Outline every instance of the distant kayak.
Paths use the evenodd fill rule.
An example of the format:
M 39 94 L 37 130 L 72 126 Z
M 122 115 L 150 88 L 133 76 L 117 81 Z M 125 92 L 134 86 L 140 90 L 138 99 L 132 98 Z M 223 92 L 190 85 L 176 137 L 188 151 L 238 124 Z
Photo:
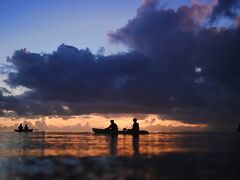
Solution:
M 14 131 L 17 132 L 32 132 L 33 130 L 34 129 L 22 130 L 15 129 Z
M 114 131 L 103 129 L 92 128 L 93 132 L 96 134 L 127 134 L 136 135 L 145 134 L 149 134 L 149 132 L 145 130 L 135 131 L 128 130 L 124 131 Z

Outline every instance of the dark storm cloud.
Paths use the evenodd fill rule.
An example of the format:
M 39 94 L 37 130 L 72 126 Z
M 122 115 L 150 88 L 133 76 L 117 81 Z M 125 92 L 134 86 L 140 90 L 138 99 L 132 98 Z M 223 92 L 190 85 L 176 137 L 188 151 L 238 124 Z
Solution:
M 138 51 L 153 60 L 155 65 L 154 82 L 161 86 L 154 85 L 163 95 L 177 106 L 194 106 L 203 107 L 207 106 L 212 107 L 233 107 L 239 103 L 239 80 L 240 74 L 238 70 L 240 63 L 239 59 L 240 55 L 239 46 L 240 48 L 240 33 L 239 29 L 217 29 L 213 27 L 209 28 L 205 28 L 201 24 L 209 14 L 209 10 L 206 11 L 205 5 L 194 5 L 190 7 L 183 6 L 176 10 L 154 9 L 145 11 L 141 10 L 135 19 L 130 20 L 126 26 L 111 34 L 112 41 L 121 42 Z M 191 16 L 193 14 L 196 16 Z
M 180 107 L 179 113 L 166 113 L 170 117 L 184 120 L 185 121 L 204 120 L 208 119 L 220 121 L 221 117 L 228 118 L 228 122 L 238 120 L 237 110 L 240 106 L 240 98 L 239 94 L 240 86 L 240 60 L 240 28 L 225 28 L 208 27 L 204 26 L 213 15 L 221 12 L 216 10 L 222 6 L 221 2 L 213 8 L 209 5 L 195 4 L 191 6 L 181 6 L 176 11 L 171 9 L 158 9 L 154 1 L 146 1 L 144 5 L 140 8 L 135 18 L 131 20 L 123 27 L 114 32 L 109 34 L 112 42 L 122 43 L 126 45 L 130 48 L 138 51 L 154 61 L 155 67 L 154 82 L 160 85 L 160 87 L 156 86 L 160 95 L 161 94 L 172 103 L 172 107 Z M 232 3 L 228 8 L 239 8 Z M 197 108 L 191 116 L 192 111 L 190 107 Z M 201 114 L 201 110 L 204 110 L 204 115 Z
M 228 123 L 235 124 L 239 116 L 237 112 L 240 106 L 240 60 L 240 28 L 219 28 L 205 26 L 214 14 L 225 12 L 215 9 L 222 4 L 214 6 L 207 4 L 194 4 L 190 6 L 181 6 L 177 10 L 169 9 L 159 9 L 157 1 L 148 0 L 138 9 L 136 17 L 132 19 L 123 27 L 109 34 L 112 42 L 122 43 L 130 48 L 131 52 L 106 56 L 92 54 L 89 49 L 78 49 L 71 46 L 61 45 L 55 52 L 48 54 L 31 53 L 24 49 L 17 51 L 8 60 L 16 69 L 9 74 L 7 82 L 11 87 L 24 86 L 31 90 L 18 97 L 23 106 L 13 107 L 13 104 L 5 104 L 5 108 L 9 110 L 13 109 L 20 114 L 58 114 L 62 115 L 71 114 L 106 113 L 159 113 L 162 117 L 180 120 L 193 123 L 204 122 L 215 124 L 219 122 L 225 125 L 225 118 L 228 117 Z M 231 5 L 231 9 L 236 7 Z
M 217 19 L 218 18 L 220 17 L 218 16 L 226 16 L 232 18 L 236 17 L 238 15 L 240 6 L 240 1 L 238 0 L 218 0 L 218 2 L 216 6 L 214 7 L 213 12 L 211 16 L 211 20 L 213 21 Z
M 14 115 L 15 115 L 15 109 L 19 109 L 17 108 L 16 107 L 16 103 L 18 103 L 18 101 L 15 97 L 11 95 L 11 92 L 7 89 L 3 87 L 0 87 L 0 116 L 5 116 L 9 114 Z M 7 93 L 7 97 L 6 95 Z
M 124 91 L 123 87 L 126 87 L 126 94 L 128 90 L 127 86 L 131 86 L 131 82 L 137 82 L 149 72 L 149 63 L 147 59 L 139 53 L 133 52 L 107 56 L 108 57 L 94 55 L 87 49 L 78 50 L 77 48 L 71 46 L 61 45 L 57 50 L 51 54 L 43 54 L 30 53 L 23 49 L 15 52 L 15 54 L 7 60 L 14 65 L 16 69 L 16 72 L 9 73 L 9 77 L 6 82 L 12 87 L 21 86 L 31 89 L 31 91 L 25 94 L 30 98 L 43 101 L 56 101 L 60 100 L 74 102 L 93 102 L 113 101 L 125 98 L 118 95 Z
M 9 103 L 4 105 L 5 110 L 9 110 L 13 109 L 19 115 L 27 114 L 31 115 L 36 114 L 50 115 L 55 114 L 63 115 L 68 114 L 77 114 L 111 112 L 117 113 L 130 111 L 134 112 L 138 110 L 139 103 L 144 99 L 144 91 L 135 91 L 145 85 L 140 81 L 151 73 L 151 61 L 141 54 L 136 52 L 124 53 L 109 56 L 95 55 L 91 53 L 89 49 L 78 49 L 71 46 L 61 45 L 57 50 L 51 54 L 40 54 L 28 52 L 26 49 L 16 51 L 12 57 L 8 58 L 8 62 L 12 64 L 15 68 L 15 72 L 9 73 L 6 83 L 12 87 L 23 86 L 31 90 L 18 97 L 20 104 L 15 104 Z

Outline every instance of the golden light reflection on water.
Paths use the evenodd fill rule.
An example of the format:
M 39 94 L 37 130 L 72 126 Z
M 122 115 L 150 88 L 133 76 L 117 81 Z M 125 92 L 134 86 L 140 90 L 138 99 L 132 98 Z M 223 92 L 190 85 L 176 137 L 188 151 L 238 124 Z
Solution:
M 36 132 L 32 133 L 8 133 L 8 137 L 1 138 L 0 156 L 14 156 L 21 157 L 26 156 L 30 157 L 51 156 L 65 156 L 82 157 L 105 156 L 134 156 L 145 155 L 149 156 L 156 155 L 160 155 L 165 153 L 178 152 L 185 152 L 190 151 L 193 149 L 181 144 L 181 139 L 184 139 L 183 134 L 153 133 L 152 134 L 139 136 L 123 135 L 110 136 L 106 135 L 95 135 L 91 133 L 49 132 Z

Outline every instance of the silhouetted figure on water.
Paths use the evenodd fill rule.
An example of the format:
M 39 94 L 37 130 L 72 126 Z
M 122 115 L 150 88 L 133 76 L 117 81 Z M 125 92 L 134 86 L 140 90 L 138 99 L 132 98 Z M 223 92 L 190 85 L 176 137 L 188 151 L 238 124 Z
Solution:
M 132 129 L 129 130 L 135 131 L 139 131 L 139 123 L 137 123 L 137 118 L 133 118 L 133 124 Z
M 24 131 L 28 131 L 29 129 L 27 125 L 28 124 L 25 124 L 24 129 Z
M 22 122 L 18 127 L 19 132 L 20 131 L 23 131 L 23 127 Z
M 114 123 L 114 120 L 111 120 L 110 123 L 111 123 L 109 127 L 107 128 L 106 129 L 106 130 L 117 131 L 118 131 L 118 127 L 116 123 Z

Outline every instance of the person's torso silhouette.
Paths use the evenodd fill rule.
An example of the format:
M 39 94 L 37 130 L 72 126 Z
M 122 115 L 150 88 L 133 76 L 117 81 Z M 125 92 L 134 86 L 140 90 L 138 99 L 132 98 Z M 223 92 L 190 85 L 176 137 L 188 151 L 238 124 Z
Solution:
M 116 123 L 114 123 L 114 120 L 109 121 L 111 122 L 111 125 L 107 128 L 106 129 L 114 131 L 117 131 L 118 129 L 118 127 Z
M 18 130 L 21 131 L 23 130 L 23 127 L 21 123 L 18 127 Z
M 29 129 L 27 125 L 25 125 L 24 130 L 27 131 Z
M 139 124 L 137 122 L 137 118 L 134 118 L 133 121 L 134 122 L 131 130 L 135 131 L 139 131 Z
M 133 130 L 139 131 L 139 124 L 136 122 L 134 122 L 132 127 L 132 131 Z

